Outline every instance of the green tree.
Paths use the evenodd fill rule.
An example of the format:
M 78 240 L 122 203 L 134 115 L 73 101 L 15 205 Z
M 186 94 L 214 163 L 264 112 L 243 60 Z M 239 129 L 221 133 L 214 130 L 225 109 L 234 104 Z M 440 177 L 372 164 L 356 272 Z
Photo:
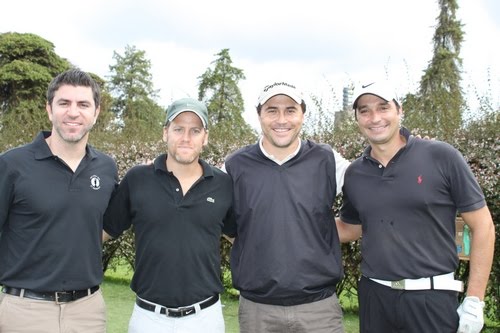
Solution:
M 441 139 L 450 140 L 462 124 L 462 114 L 465 108 L 465 103 L 461 87 L 461 71 L 462 61 L 459 55 L 464 33 L 460 22 L 455 15 L 458 8 L 457 0 L 439 0 L 440 12 L 437 18 L 437 24 L 433 40 L 433 56 L 421 79 L 418 95 L 408 95 L 405 100 L 406 122 L 410 127 L 418 128 Z
M 139 50 L 134 46 L 127 45 L 123 56 L 115 51 L 113 57 L 115 64 L 109 66 L 111 74 L 109 80 L 109 89 L 114 98 L 114 102 L 112 106 L 112 111 L 116 114 L 119 126 L 123 129 L 123 133 L 126 137 L 144 140 L 157 140 L 161 135 L 161 130 L 164 119 L 164 114 L 163 109 L 154 101 L 158 96 L 158 91 L 154 89 L 152 81 L 151 66 L 150 60 L 146 58 L 145 51 Z
M 215 158 L 212 162 L 216 164 L 221 164 L 226 154 L 241 146 L 255 141 L 256 137 L 256 133 L 244 119 L 242 115 L 244 108 L 244 102 L 238 85 L 239 81 L 245 79 L 244 73 L 241 69 L 237 68 L 232 65 L 232 60 L 229 54 L 229 49 L 223 49 L 215 55 L 218 58 L 212 62 L 215 68 L 209 68 L 199 77 L 200 81 L 198 93 L 198 98 L 207 105 L 209 113 L 209 125 L 210 131 L 209 146 L 206 150 L 205 155 L 209 155 Z
M 111 109 L 113 99 L 107 87 L 107 83 L 104 79 L 93 73 L 89 73 L 93 79 L 97 82 L 101 89 L 100 113 L 97 120 L 96 124 L 93 126 L 92 133 L 89 140 L 94 146 L 94 142 L 103 140 L 107 141 L 113 138 L 115 133 L 113 131 L 113 122 L 115 117 Z
M 209 112 L 209 143 L 203 154 L 203 158 L 214 165 L 221 165 L 228 154 L 238 148 L 256 140 L 256 133 L 243 119 L 244 102 L 238 85 L 239 81 L 245 79 L 244 73 L 241 69 L 234 67 L 228 49 L 222 49 L 216 56 L 216 60 L 212 62 L 213 68 L 208 68 L 198 79 L 200 80 L 198 94 L 198 98 L 206 104 Z M 229 256 L 232 244 L 225 238 L 221 237 L 221 267 L 223 273 L 221 279 L 225 286 L 226 290 L 232 290 L 229 265 Z
M 56 54 L 52 43 L 36 35 L 28 33 L 21 33 L 10 32 L 0 34 L 0 121 L 1 145 L 4 149 L 8 142 L 10 146 L 17 145 L 31 140 L 38 131 L 50 126 L 45 112 L 46 96 L 46 89 L 53 77 L 72 66 L 69 62 Z

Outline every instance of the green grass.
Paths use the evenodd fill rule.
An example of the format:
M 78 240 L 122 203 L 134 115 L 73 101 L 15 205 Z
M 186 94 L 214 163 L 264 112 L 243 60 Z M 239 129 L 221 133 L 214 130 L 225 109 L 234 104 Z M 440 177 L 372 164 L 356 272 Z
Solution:
M 107 333 L 123 333 L 128 331 L 128 322 L 132 313 L 135 300 L 135 294 L 130 290 L 129 284 L 131 273 L 123 270 L 118 269 L 115 273 L 111 270 L 106 273 L 105 279 L 102 285 L 103 294 L 105 299 L 107 311 Z M 239 333 L 238 316 L 238 299 L 231 295 L 224 294 L 221 299 L 226 328 L 226 333 Z M 349 310 L 344 315 L 344 322 L 346 333 L 358 333 L 358 319 L 356 314 Z
M 223 312 L 225 323 L 225 328 L 226 333 L 239 333 L 238 314 L 238 301 L 235 297 L 230 295 L 224 294 L 221 301 L 223 306 Z
M 107 314 L 107 333 L 124 333 L 128 331 L 128 322 L 132 312 L 135 300 L 135 295 L 130 288 L 128 280 L 106 277 L 102 285 L 103 294 L 105 299 Z
M 131 273 L 119 268 L 116 272 L 109 270 L 106 274 L 105 279 L 102 285 L 103 294 L 105 299 L 107 311 L 107 333 L 125 333 L 128 329 L 128 322 L 132 312 L 135 300 L 135 296 L 129 286 Z M 228 294 L 224 294 L 221 299 L 226 328 L 226 333 L 239 333 L 238 316 L 238 300 L 233 296 Z M 344 325 L 346 333 L 359 333 L 359 326 L 358 317 L 356 312 L 357 306 L 357 300 L 355 296 L 351 295 L 342 295 L 340 301 L 344 310 Z M 500 332 L 500 328 L 488 322 L 490 327 L 483 329 L 483 332 L 488 333 Z

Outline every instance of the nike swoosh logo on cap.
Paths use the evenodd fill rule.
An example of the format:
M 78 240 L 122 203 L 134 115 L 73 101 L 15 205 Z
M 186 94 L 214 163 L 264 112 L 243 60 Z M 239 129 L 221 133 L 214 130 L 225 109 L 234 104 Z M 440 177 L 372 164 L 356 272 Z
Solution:
M 362 89 L 364 89 L 374 84 L 376 82 L 372 82 L 372 83 L 366 85 L 362 85 Z

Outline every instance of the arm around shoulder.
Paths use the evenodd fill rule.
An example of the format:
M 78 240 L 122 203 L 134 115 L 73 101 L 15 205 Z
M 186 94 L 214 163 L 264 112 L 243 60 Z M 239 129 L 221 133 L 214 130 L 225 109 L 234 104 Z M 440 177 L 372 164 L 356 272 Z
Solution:
M 103 230 L 102 235 L 102 241 L 103 243 L 113 238 L 112 236 L 107 233 L 107 232 Z
M 337 219 L 335 220 L 339 236 L 339 239 L 341 243 L 346 243 L 352 241 L 354 241 L 360 238 L 362 234 L 362 226 L 359 224 L 352 224 L 346 223 L 339 218 L 335 218 Z
M 343 185 L 344 183 L 344 179 L 345 173 L 351 162 L 343 157 L 343 156 L 334 149 L 332 147 L 332 149 L 334 155 L 336 167 L 336 176 L 337 190 L 337 194 L 339 194 L 342 190 Z

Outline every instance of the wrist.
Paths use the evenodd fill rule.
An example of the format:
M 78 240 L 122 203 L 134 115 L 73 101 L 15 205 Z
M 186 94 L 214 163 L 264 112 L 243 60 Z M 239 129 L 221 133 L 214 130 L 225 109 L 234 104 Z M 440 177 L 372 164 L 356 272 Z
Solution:
M 484 308 L 485 304 L 486 303 L 479 298 L 480 297 L 474 296 L 466 296 L 463 301 L 463 302 L 467 301 L 470 302 L 477 303 L 482 307 L 480 308 Z

